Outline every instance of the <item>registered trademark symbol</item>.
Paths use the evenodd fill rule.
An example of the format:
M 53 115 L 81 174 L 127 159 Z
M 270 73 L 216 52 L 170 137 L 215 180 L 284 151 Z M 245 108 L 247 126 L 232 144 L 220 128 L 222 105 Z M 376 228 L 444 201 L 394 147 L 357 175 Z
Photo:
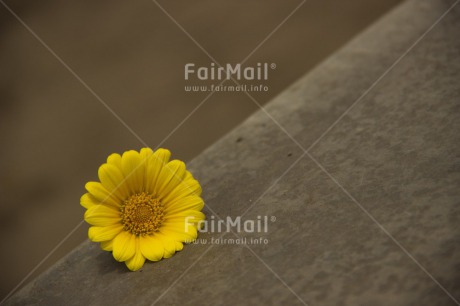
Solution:
M 271 216 L 270 218 L 271 222 L 275 222 L 276 221 L 276 217 L 275 216 Z
M 270 66 L 271 69 L 276 69 L 276 64 L 275 63 L 271 63 Z

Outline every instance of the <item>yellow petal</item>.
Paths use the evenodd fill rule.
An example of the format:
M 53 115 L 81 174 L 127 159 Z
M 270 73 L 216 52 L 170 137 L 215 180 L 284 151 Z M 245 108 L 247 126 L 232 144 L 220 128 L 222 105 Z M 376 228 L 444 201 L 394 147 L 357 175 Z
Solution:
M 121 217 L 120 212 L 102 204 L 93 206 L 86 211 L 84 215 L 84 218 L 86 222 L 92 225 L 99 226 L 105 226 L 114 225 L 121 222 Z
M 195 196 L 192 196 L 194 195 L 183 198 L 179 198 L 166 205 L 165 210 L 166 215 L 171 214 L 171 215 L 176 213 L 179 212 L 187 210 L 193 210 L 202 211 L 200 210 L 204 207 L 204 203 L 202 199 L 202 198 Z
M 154 194 L 154 189 L 160 173 L 163 168 L 168 162 L 171 154 L 168 150 L 159 148 L 149 159 L 146 172 L 146 180 L 145 184 L 147 192 Z
M 196 223 L 200 221 L 205 219 L 205 215 L 202 212 L 194 210 L 186 210 L 184 211 L 179 212 L 172 214 L 167 214 L 165 217 L 165 222 L 170 222 L 184 220 L 182 221 L 186 221 L 189 223 Z
M 80 202 L 80 204 L 87 209 L 95 205 L 98 205 L 100 202 L 88 193 L 86 193 L 81 197 Z
M 147 189 L 148 181 L 148 170 L 150 157 L 153 155 L 153 151 L 149 148 L 142 148 L 140 151 L 140 163 L 143 164 L 143 168 L 142 166 L 144 172 L 143 175 L 143 185 L 142 190 L 148 192 L 148 187 Z
M 163 244 L 161 240 L 154 236 L 140 236 L 140 249 L 143 255 L 148 259 L 152 261 L 160 261 L 163 256 L 164 252 L 164 248 Z
M 142 148 L 140 151 L 140 156 L 141 160 L 148 160 L 149 158 L 153 153 L 153 151 L 149 148 Z
M 90 194 L 99 202 L 113 207 L 117 210 L 120 206 L 120 199 L 118 199 L 108 191 L 105 188 L 101 183 L 97 182 L 88 182 L 85 186 L 85 187 Z
M 113 240 L 108 240 L 110 241 L 104 241 L 100 243 L 101 249 L 107 251 L 112 251 L 113 249 Z
M 180 198 L 186 197 L 191 195 L 200 196 L 202 191 L 201 187 L 197 180 L 193 179 L 189 179 L 185 180 L 180 184 L 165 197 L 161 201 L 166 204 L 174 201 L 175 199 Z
M 155 151 L 153 158 L 161 164 L 161 166 L 165 166 L 169 161 L 171 154 L 169 150 L 161 148 L 159 148 L 159 149 Z M 152 158 L 151 160 L 153 160 Z
M 94 226 L 90 227 L 88 232 L 88 236 L 91 241 L 98 242 L 106 241 L 111 240 L 121 232 L 123 228 L 121 224 L 118 224 L 114 225 L 103 227 Z
M 160 230 L 171 231 L 177 233 L 182 234 L 196 238 L 197 234 L 197 227 L 195 222 L 191 222 L 183 220 L 179 220 L 181 221 L 167 221 L 163 223 L 161 228 L 160 229 Z
M 174 240 L 169 237 L 168 237 L 161 233 L 157 233 L 155 236 L 159 238 L 162 242 L 164 247 L 164 252 L 163 257 L 165 258 L 169 258 L 173 256 L 176 250 L 175 244 Z
M 136 249 L 136 245 L 135 236 L 130 233 L 126 231 L 122 231 L 114 238 L 113 245 L 113 257 L 118 261 L 122 262 L 127 260 L 133 257 L 135 253 Z
M 186 226 L 185 223 L 177 223 L 173 225 L 165 225 L 160 228 L 160 233 L 164 234 L 167 237 L 175 241 L 191 241 L 197 238 L 197 230 L 195 226 L 190 224 Z
M 124 153 L 122 157 L 122 171 L 126 182 L 131 194 L 142 192 L 143 186 L 143 182 L 144 170 L 145 164 L 141 163 L 140 154 L 133 150 L 131 150 Z
M 155 193 L 160 199 L 160 200 L 167 196 L 168 194 L 182 182 L 185 175 L 186 170 L 185 165 L 182 161 L 174 160 L 170 162 L 162 169 L 158 179 L 158 181 L 155 187 Z
M 120 170 L 122 169 L 122 167 L 121 163 L 122 159 L 120 155 L 116 153 L 112 154 L 107 158 L 107 163 L 112 165 L 116 167 Z
M 140 242 L 139 237 L 135 237 L 135 253 L 133 257 L 125 262 L 126 266 L 132 271 L 136 271 L 140 269 L 144 264 L 145 262 L 145 258 L 142 254 L 140 250 Z
M 176 248 L 176 251 L 181 251 L 183 248 L 183 243 L 181 242 L 177 242 L 176 240 L 175 244 Z
M 114 195 L 119 199 L 126 199 L 129 194 L 126 185 L 124 177 L 120 169 L 114 165 L 108 164 L 103 164 L 100 168 L 99 166 L 98 175 L 101 183 L 105 188 L 108 192 Z
M 183 233 L 192 235 L 196 235 L 197 227 L 197 222 L 192 222 L 188 220 L 185 220 L 181 219 L 183 220 L 166 221 L 163 223 L 160 229 L 161 230 L 165 229 L 166 230 L 171 230 L 178 233 Z

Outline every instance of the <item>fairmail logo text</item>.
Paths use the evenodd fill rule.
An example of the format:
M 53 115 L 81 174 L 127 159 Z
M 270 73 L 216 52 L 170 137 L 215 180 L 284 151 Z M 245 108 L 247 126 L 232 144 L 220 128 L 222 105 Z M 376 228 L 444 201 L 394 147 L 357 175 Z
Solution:
M 228 80 L 232 79 L 241 80 L 268 80 L 269 75 L 269 71 L 276 68 L 276 64 L 272 63 L 257 63 L 256 66 L 246 66 L 244 67 L 240 64 L 233 65 L 229 63 L 225 65 L 219 66 L 212 62 L 209 66 L 202 66 L 198 67 L 193 63 L 187 63 L 184 67 L 184 74 L 185 80 L 196 79 L 205 81 L 206 80 Z

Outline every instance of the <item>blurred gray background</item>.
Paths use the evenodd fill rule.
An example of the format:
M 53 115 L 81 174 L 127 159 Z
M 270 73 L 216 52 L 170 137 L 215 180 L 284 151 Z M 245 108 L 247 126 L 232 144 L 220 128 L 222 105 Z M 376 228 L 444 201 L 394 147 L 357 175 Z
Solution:
M 60 243 L 81 221 L 84 210 L 78 203 L 86 182 L 97 179 L 97 169 L 109 154 L 143 146 L 3 5 L 0 5 L 0 141 L 1 145 L 0 172 L 0 262 L 1 268 L 0 298 L 4 297 Z M 153 1 L 4 1 L 7 5 L 153 149 L 160 144 L 173 152 L 173 157 L 188 161 L 255 111 L 258 107 L 242 93 L 214 93 L 178 130 L 174 130 L 209 93 L 184 92 L 184 65 L 190 62 L 209 67 L 210 60 Z M 251 94 L 262 104 L 268 101 L 378 18 L 401 1 L 357 0 L 341 1 L 308 1 L 271 36 L 251 57 L 247 64 L 254 65 L 259 62 L 277 63 L 266 83 L 270 91 Z M 253 51 L 301 2 L 288 0 L 268 1 L 177 1 L 173 3 L 161 0 L 161 4 L 218 62 L 236 64 Z M 87 224 L 81 226 L 30 276 L 29 281 L 87 238 Z

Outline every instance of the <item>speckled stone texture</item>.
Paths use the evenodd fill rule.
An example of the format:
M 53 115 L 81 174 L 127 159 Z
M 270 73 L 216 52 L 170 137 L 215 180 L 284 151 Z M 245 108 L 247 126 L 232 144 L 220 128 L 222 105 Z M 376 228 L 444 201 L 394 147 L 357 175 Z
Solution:
M 204 152 L 189 165 L 202 184 L 209 220 L 213 211 L 221 217 L 240 215 L 249 208 L 244 218 L 253 219 L 264 215 L 277 217 L 266 234 L 241 233 L 242 238 L 268 238 L 268 245 L 228 245 L 192 244 L 171 258 L 157 263 L 148 263 L 137 273 L 128 272 L 123 264 L 115 262 L 110 253 L 101 251 L 97 244 L 86 242 L 37 279 L 8 300 L 7 305 L 39 304 L 44 305 L 178 305 L 265 305 L 455 305 L 460 298 L 460 157 L 459 153 L 460 129 L 460 5 L 456 6 L 323 137 L 316 141 L 455 1 L 414 0 L 406 2 L 386 16 L 267 105 L 266 109 L 272 118 L 261 110 Z M 315 162 L 273 122 L 273 117 L 324 169 Z M 218 238 L 220 233 L 201 234 L 202 239 Z M 227 233 L 223 238 L 235 238 L 234 233 Z

